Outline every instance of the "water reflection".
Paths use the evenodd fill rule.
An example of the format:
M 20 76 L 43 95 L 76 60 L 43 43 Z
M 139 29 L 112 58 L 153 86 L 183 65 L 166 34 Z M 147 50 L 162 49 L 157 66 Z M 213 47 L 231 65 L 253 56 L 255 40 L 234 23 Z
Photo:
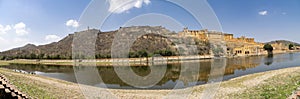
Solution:
M 293 61 L 294 59 L 294 54 L 293 53 L 289 53 L 289 61 Z
M 181 85 L 177 88 L 181 88 L 207 83 L 211 69 L 211 65 L 215 60 L 199 60 L 195 61 L 188 61 L 181 63 L 172 64 L 164 65 L 157 65 L 151 68 L 161 69 L 166 68 L 164 75 L 160 81 L 154 86 L 150 87 L 150 89 L 166 89 L 173 88 L 176 84 Z M 273 57 L 262 56 L 244 57 L 227 59 L 226 66 L 224 74 L 224 80 L 227 80 L 236 77 L 248 74 L 270 70 L 296 66 L 300 66 L 300 60 L 299 62 L 300 54 L 298 53 L 291 54 L 282 54 L 271 56 Z M 22 70 L 36 72 L 36 74 L 51 77 L 65 80 L 73 82 L 77 82 L 74 73 L 73 67 L 69 66 L 57 66 L 35 65 L 25 65 L 11 64 L 13 65 L 3 67 L 5 68 Z M 113 67 L 104 66 L 96 67 L 98 71 L 102 79 L 102 81 L 96 78 L 94 78 L 90 75 L 82 75 L 83 77 L 91 79 L 86 81 L 85 85 L 86 84 L 94 86 L 98 86 L 102 87 L 106 86 L 109 88 L 133 88 L 132 86 L 122 81 L 118 76 L 115 71 Z M 121 66 L 117 69 L 126 70 L 132 70 L 138 75 L 144 77 L 151 73 L 150 67 L 144 66 L 137 66 L 133 67 L 125 66 Z M 200 67 L 199 72 L 195 72 L 195 64 L 199 64 L 200 62 Z M 93 69 L 94 67 L 84 67 L 77 67 L 83 69 Z M 187 66 L 181 67 L 182 64 L 188 64 Z
M 273 63 L 274 57 L 273 59 L 273 54 L 271 54 L 265 57 L 265 63 L 263 64 L 267 65 L 271 65 Z

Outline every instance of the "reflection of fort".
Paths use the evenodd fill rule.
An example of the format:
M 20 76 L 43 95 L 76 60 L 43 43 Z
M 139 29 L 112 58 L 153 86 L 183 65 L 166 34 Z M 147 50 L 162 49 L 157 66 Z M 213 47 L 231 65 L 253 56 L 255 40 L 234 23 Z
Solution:
M 220 40 L 226 42 L 227 50 L 227 55 L 232 56 L 238 56 L 253 55 L 257 55 L 265 53 L 264 49 L 263 51 L 263 45 L 265 44 L 261 43 L 255 42 L 254 38 L 247 38 L 243 36 L 242 37 L 234 38 L 233 34 L 224 33 L 215 31 L 210 31 L 206 29 L 204 30 L 188 30 L 187 28 L 183 28 L 185 29 L 181 32 L 179 32 L 179 36 L 185 36 L 198 38 L 199 40 L 206 41 L 210 41 L 211 39 L 210 37 L 214 35 L 218 35 L 222 34 L 223 36 L 224 37 Z
M 186 85 L 191 82 L 197 81 L 200 82 L 207 82 L 210 74 L 211 68 L 211 64 L 212 60 L 208 61 L 204 61 L 198 62 L 200 61 L 191 62 L 187 63 L 189 66 L 180 67 L 183 63 L 175 64 L 170 64 L 167 66 L 167 70 L 164 77 L 163 78 L 159 83 L 157 83 L 158 86 L 162 86 L 170 81 L 174 83 L 179 80 L 180 81 L 181 81 Z M 234 74 L 234 71 L 239 70 L 245 70 L 249 68 L 253 68 L 259 65 L 260 62 L 258 58 L 252 57 L 244 57 L 246 58 L 232 59 L 228 59 L 227 62 L 227 66 L 225 70 L 224 75 L 229 75 Z M 114 70 L 114 67 L 98 67 L 99 73 L 101 75 L 102 79 L 105 84 L 109 84 L 123 86 L 129 86 L 129 85 L 123 82 L 117 75 Z M 137 75 L 144 76 L 148 75 L 151 71 L 150 67 L 146 66 L 134 67 L 123 67 L 121 66 L 117 68 L 120 68 L 126 70 L 132 69 Z M 151 68 L 161 68 L 164 66 L 155 66 Z M 200 65 L 200 69 L 199 70 L 195 70 L 195 68 L 199 68 L 199 64 Z M 94 82 L 94 84 L 100 83 L 98 82 Z M 87 68 L 89 67 L 85 67 L 83 68 Z M 200 71 L 198 72 L 195 71 Z
M 226 63 L 227 63 L 224 74 L 225 75 L 223 76 L 228 75 L 235 74 L 233 73 L 237 70 L 245 70 L 250 68 L 254 68 L 260 65 L 260 59 L 256 57 L 242 57 L 244 58 L 234 59 L 228 59 Z M 190 73 L 190 74 L 191 75 L 180 78 L 180 80 L 184 81 L 184 83 L 189 83 L 187 82 L 193 81 L 196 79 L 198 79 L 198 81 L 202 81 L 207 82 L 210 74 L 211 68 L 211 62 L 213 61 L 202 61 L 200 64 L 200 73 L 198 74 L 194 74 Z M 175 76 L 171 73 L 179 74 L 180 70 L 176 69 L 174 69 L 178 71 L 167 72 L 166 75 L 169 76 Z M 193 71 L 194 67 L 191 67 L 186 69 L 185 68 L 184 72 L 188 72 Z M 172 67 L 180 67 L 180 64 L 173 64 L 174 66 Z M 198 65 L 200 63 L 188 63 L 192 66 L 192 64 Z M 172 77 L 172 78 L 176 78 L 178 79 L 180 77 L 175 75 L 176 77 Z M 221 75 L 214 75 L 217 76 L 222 76 L 223 74 L 219 74 Z M 197 77 L 199 78 L 196 78 Z
M 225 74 L 234 74 L 234 71 L 239 70 L 245 70 L 251 68 L 255 68 L 255 67 L 260 65 L 261 60 L 259 58 L 255 57 L 242 57 L 244 58 L 234 59 L 229 59 L 227 62 L 227 66 L 225 72 Z

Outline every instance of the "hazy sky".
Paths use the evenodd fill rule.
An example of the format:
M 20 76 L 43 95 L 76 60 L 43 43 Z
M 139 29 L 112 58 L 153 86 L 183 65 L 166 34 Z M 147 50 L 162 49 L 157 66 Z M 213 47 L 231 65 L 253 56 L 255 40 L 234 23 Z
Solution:
M 27 43 L 31 43 L 39 45 L 57 41 L 75 31 L 76 27 L 80 26 L 79 19 L 82 13 L 89 4 L 90 0 L 0 0 L 0 51 L 8 50 L 9 49 L 26 45 Z M 244 36 L 256 38 L 256 41 L 263 42 L 279 39 L 282 39 L 300 42 L 300 36 L 299 32 L 300 26 L 300 0 L 207 0 L 213 10 L 217 16 L 220 22 L 224 32 L 236 34 L 234 36 Z M 104 25 L 101 29 L 103 31 L 108 31 L 117 29 L 125 24 L 134 25 L 129 22 L 133 22 L 132 17 L 138 16 L 135 21 L 140 21 L 140 25 L 146 24 L 153 25 L 162 25 L 173 31 L 180 31 L 184 27 L 189 27 L 190 29 L 197 30 L 202 29 L 201 24 L 200 26 L 191 14 L 179 6 L 163 0 L 102 0 L 105 7 L 105 11 L 112 13 L 110 17 L 106 21 Z M 184 0 L 190 4 L 194 3 L 188 0 Z M 129 2 L 129 3 L 122 6 L 124 1 Z M 175 24 L 170 24 L 173 20 Z M 153 18 L 149 16 L 155 16 Z

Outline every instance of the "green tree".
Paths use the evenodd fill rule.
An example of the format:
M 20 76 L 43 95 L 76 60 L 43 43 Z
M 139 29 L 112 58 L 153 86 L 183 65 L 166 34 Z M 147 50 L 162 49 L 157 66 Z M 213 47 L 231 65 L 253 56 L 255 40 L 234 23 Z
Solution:
M 61 56 L 60 55 L 56 55 L 55 54 L 54 59 L 61 59 Z
M 36 59 L 37 57 L 37 55 L 33 53 L 30 54 L 30 59 Z
M 102 59 L 101 54 L 96 54 L 95 57 L 97 59 L 101 59 L 101 57 Z
M 39 59 L 44 59 L 45 54 L 44 53 L 40 53 L 42 54 L 38 55 Z
M 294 50 L 294 45 L 293 44 L 289 44 L 289 50 Z
M 111 58 L 111 54 L 107 54 L 105 58 Z
M 273 47 L 271 44 L 265 44 L 263 48 L 264 48 L 264 51 L 265 49 L 268 53 L 268 55 L 272 55 L 273 53 L 274 48 Z
M 72 55 L 68 55 L 68 59 L 72 59 Z
M 47 55 L 46 59 L 51 59 L 51 56 L 49 55 Z
M 0 56 L 0 60 L 4 60 L 5 58 L 5 56 Z
M 137 53 L 133 52 L 129 52 L 129 58 L 136 58 L 140 55 L 137 55 Z
M 171 56 L 175 55 L 175 52 L 172 51 L 167 49 L 168 50 L 159 50 L 154 52 L 153 54 L 158 54 L 162 56 Z
M 173 56 L 174 54 L 175 53 L 170 50 L 165 50 L 165 56 Z
M 25 59 L 25 55 L 21 55 L 20 54 L 19 59 Z
M 138 51 L 139 58 L 140 57 L 148 57 L 148 52 L 144 50 L 140 50 L 142 51 Z
M 25 55 L 24 54 L 24 59 L 31 59 L 31 56 Z
M 14 59 L 19 59 L 21 57 L 17 55 L 18 56 L 14 56 Z

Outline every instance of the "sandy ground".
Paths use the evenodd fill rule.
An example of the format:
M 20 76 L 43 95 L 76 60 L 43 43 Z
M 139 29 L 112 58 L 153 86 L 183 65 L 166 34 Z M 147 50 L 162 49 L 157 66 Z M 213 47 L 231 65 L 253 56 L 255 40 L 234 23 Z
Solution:
M 208 92 L 208 96 L 213 97 L 213 93 L 216 93 L 214 97 L 215 99 L 226 98 L 230 98 L 230 94 L 238 94 L 252 87 L 254 87 L 264 83 L 264 81 L 275 76 L 287 73 L 300 72 L 300 67 L 294 67 L 292 68 L 282 69 L 278 70 L 270 71 L 259 73 L 238 77 L 227 81 L 222 82 L 218 88 L 214 92 L 211 88 L 210 91 L 207 87 L 213 86 L 213 84 L 201 85 L 189 88 L 184 89 L 170 90 L 130 90 L 110 89 L 106 89 L 77 84 L 64 81 L 50 78 L 36 75 L 32 75 L 17 73 L 10 70 L 4 69 L 0 69 L 0 73 L 2 73 L 8 76 L 8 78 L 14 77 L 25 84 L 33 84 L 38 87 L 42 87 L 45 91 L 46 89 L 45 94 L 56 95 L 56 96 L 52 98 L 65 98 L 63 99 L 72 98 L 99 98 L 99 97 L 107 99 L 108 98 L 136 99 L 147 99 L 176 98 L 183 98 L 198 99 L 205 95 L 203 91 Z M 40 98 L 39 96 L 34 98 Z M 215 85 L 218 86 L 218 84 Z

